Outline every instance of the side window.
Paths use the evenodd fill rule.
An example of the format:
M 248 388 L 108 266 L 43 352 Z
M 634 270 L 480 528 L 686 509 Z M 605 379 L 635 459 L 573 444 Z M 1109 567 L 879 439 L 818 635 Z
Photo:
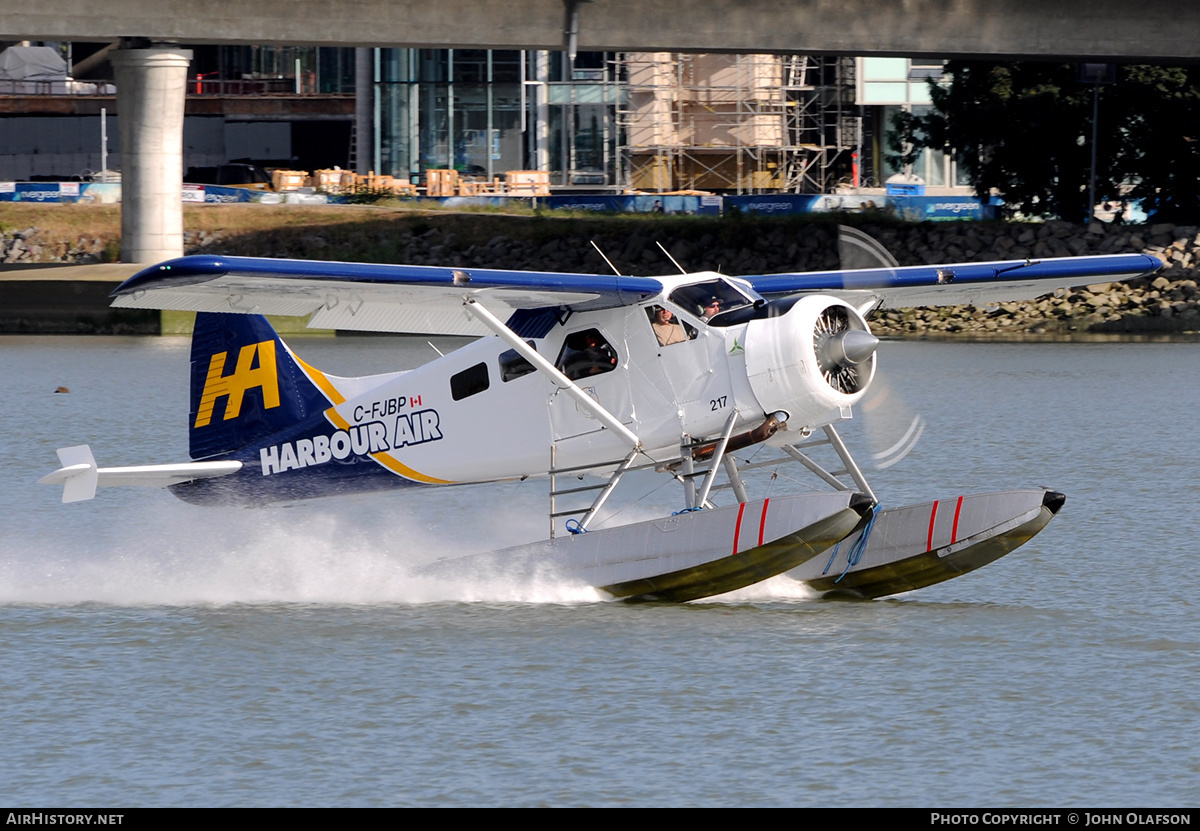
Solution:
M 498 361 L 502 382 L 508 382 L 535 372 L 534 366 L 514 349 L 509 349 L 499 355 Z M 527 344 L 536 351 L 536 346 L 532 340 L 526 340 Z
M 450 377 L 450 385 L 453 400 L 457 401 L 487 390 L 489 386 L 489 381 L 486 363 L 479 363 Z
M 653 332 L 659 345 L 666 346 L 694 339 L 697 334 L 696 328 L 686 321 L 682 321 L 672 312 L 661 305 L 652 305 L 646 309 Z
M 567 336 L 555 366 L 571 380 L 575 380 L 609 372 L 615 369 L 618 363 L 618 355 L 597 328 L 593 328 L 573 333 Z

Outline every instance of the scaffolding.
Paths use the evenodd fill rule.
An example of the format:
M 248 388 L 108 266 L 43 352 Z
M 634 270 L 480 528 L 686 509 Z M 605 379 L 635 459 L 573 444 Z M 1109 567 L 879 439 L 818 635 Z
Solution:
M 854 103 L 854 59 L 848 58 L 777 55 L 688 54 L 660 53 L 623 53 L 620 60 L 627 91 L 617 112 L 624 143 L 619 148 L 622 179 L 631 188 L 644 191 L 702 190 L 742 194 L 773 192 L 808 193 L 828 192 L 842 167 L 849 171 L 849 153 L 857 146 L 860 127 Z

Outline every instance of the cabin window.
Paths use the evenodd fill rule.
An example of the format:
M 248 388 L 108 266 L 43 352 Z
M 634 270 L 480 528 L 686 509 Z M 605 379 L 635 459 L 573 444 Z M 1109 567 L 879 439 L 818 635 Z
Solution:
M 535 367 L 526 358 L 522 356 L 514 349 L 510 349 L 498 355 L 499 366 L 502 382 L 508 382 L 535 372 Z M 527 340 L 526 344 L 536 351 L 536 346 L 532 340 Z
M 556 364 L 557 368 L 572 381 L 612 371 L 617 368 L 618 358 L 615 349 L 611 346 L 598 329 L 592 328 L 569 334 L 566 338 Z
M 484 391 L 488 389 L 489 383 L 488 373 L 486 364 L 479 363 L 450 377 L 450 385 L 453 400 L 457 401 Z

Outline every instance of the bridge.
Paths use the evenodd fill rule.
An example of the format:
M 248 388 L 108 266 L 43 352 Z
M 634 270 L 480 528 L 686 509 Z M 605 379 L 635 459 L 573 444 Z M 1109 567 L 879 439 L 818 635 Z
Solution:
M 182 253 L 182 129 L 186 74 L 191 53 L 177 44 L 242 43 L 294 45 L 636 51 L 787 53 L 995 58 L 1105 62 L 1188 62 L 1200 60 L 1200 4 L 1165 0 L 733 0 L 679 0 L 666 4 L 635 0 L 349 0 L 333 4 L 324 0 L 40 0 L 5 10 L 0 17 L 0 41 L 31 40 L 122 41 L 122 48 L 113 52 L 123 153 L 122 258 L 129 262 L 155 262 Z
M 1200 4 L 1163 0 L 778 0 L 674 0 L 669 4 L 632 0 L 345 0 L 334 4 L 320 0 L 39 0 L 29 3 L 11 3 L 0 18 L 0 40 L 113 40 L 130 37 L 182 43 L 241 43 L 343 46 L 464 47 L 506 49 L 562 49 L 567 29 L 577 29 L 577 49 L 625 51 L 768 52 L 929 57 L 1005 57 L 1035 59 L 1192 61 L 1200 58 Z

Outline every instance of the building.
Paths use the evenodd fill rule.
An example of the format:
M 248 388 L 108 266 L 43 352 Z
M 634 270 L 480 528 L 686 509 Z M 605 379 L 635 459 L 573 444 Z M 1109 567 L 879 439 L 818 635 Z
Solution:
M 957 171 L 948 155 L 926 150 L 913 171 L 895 171 L 889 163 L 886 136 L 896 110 L 919 111 L 930 104 L 924 78 L 940 73 L 940 66 L 902 59 L 763 55 L 586 52 L 570 61 L 563 52 L 465 49 L 363 49 L 251 46 L 196 46 L 190 72 L 184 129 L 184 166 L 193 181 L 213 166 L 233 161 L 310 170 L 340 166 L 423 184 L 427 170 L 453 168 L 462 176 L 490 181 L 510 170 L 546 171 L 555 190 L 664 192 L 698 190 L 727 194 L 828 193 L 840 187 L 880 186 L 897 173 L 913 174 L 932 187 L 957 184 Z M 0 181 L 82 177 L 102 167 L 101 134 L 107 132 L 110 167 L 120 168 L 115 109 L 105 54 L 111 45 L 56 45 L 76 79 L 96 82 L 73 86 L 89 94 L 8 94 L 0 85 Z

